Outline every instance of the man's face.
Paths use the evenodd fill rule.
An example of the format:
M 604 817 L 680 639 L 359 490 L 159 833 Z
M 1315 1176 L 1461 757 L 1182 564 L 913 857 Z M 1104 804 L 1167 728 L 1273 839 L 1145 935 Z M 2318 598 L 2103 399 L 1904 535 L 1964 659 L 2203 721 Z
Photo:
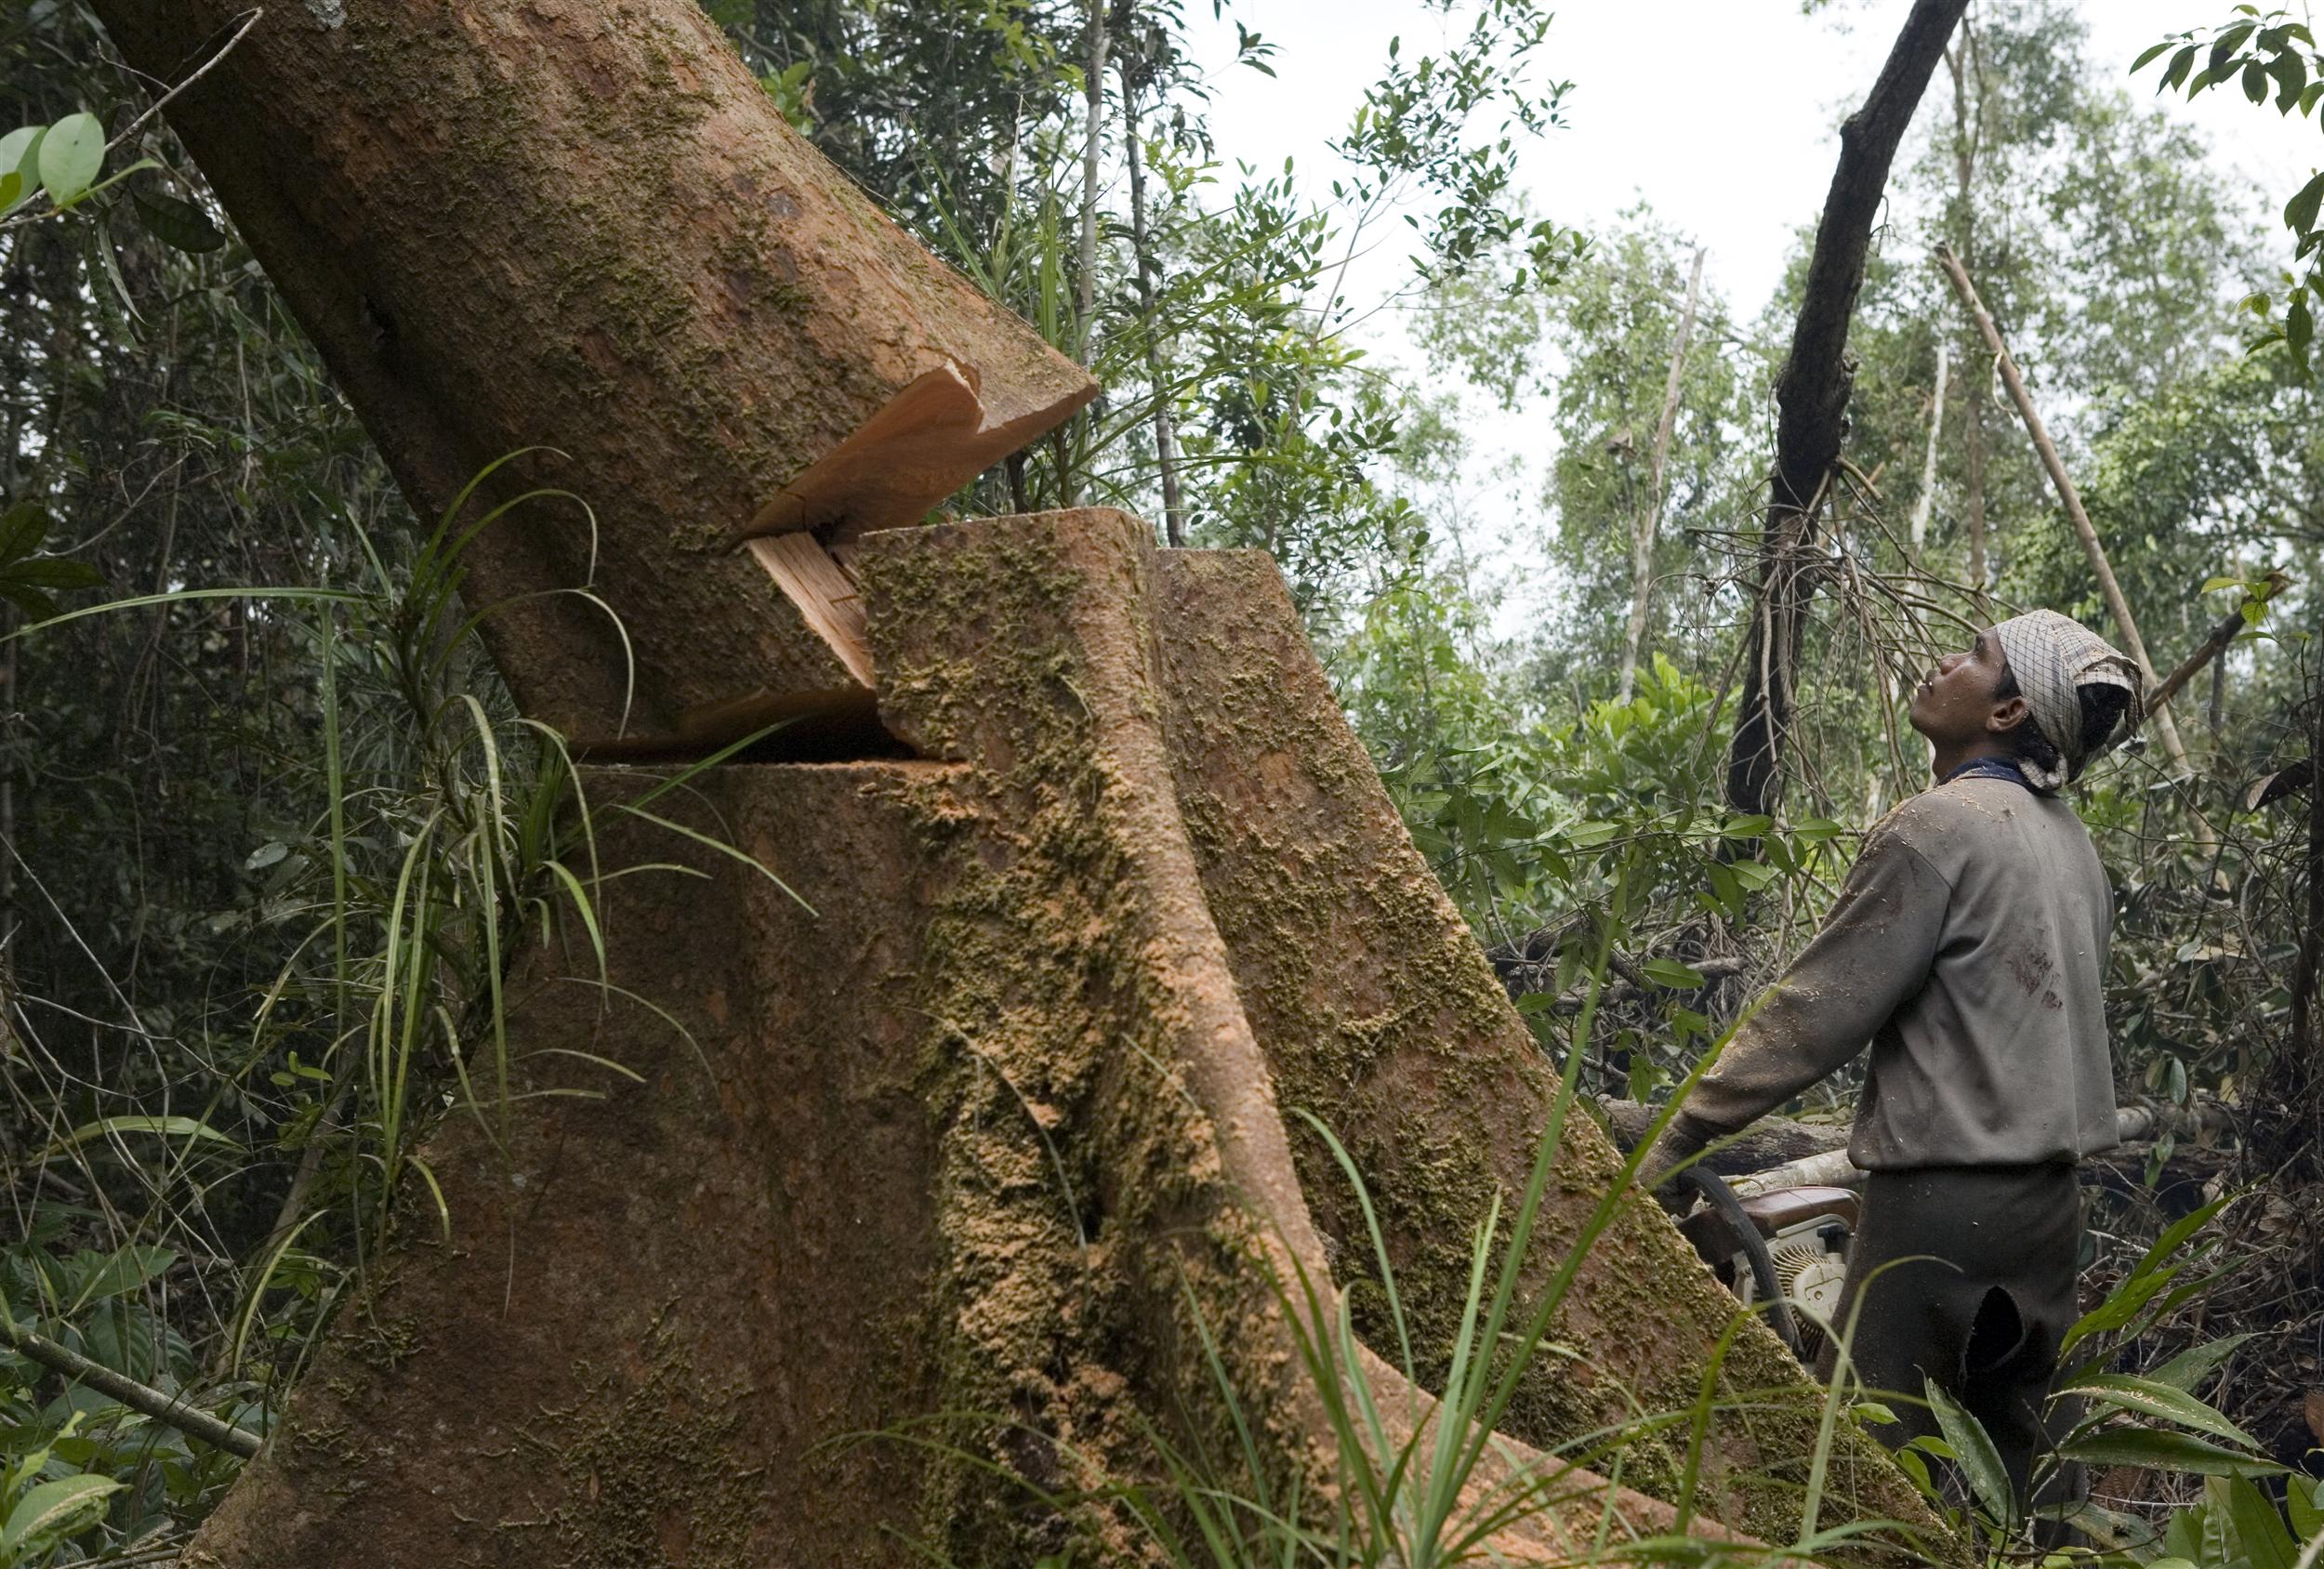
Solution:
M 1912 728 L 1935 744 L 1965 744 L 2010 730 L 2023 718 L 2024 705 L 2022 697 L 2000 698 L 1996 693 L 2007 668 L 1997 639 L 1988 631 L 1980 633 L 1971 650 L 1946 655 L 1915 692 L 1908 712 Z

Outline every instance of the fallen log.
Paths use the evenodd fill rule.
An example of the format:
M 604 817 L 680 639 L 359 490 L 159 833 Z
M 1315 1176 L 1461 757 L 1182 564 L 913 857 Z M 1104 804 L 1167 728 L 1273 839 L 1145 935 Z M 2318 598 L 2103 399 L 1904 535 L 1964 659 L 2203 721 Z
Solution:
M 1738 1194 L 1748 1197 L 1788 1187 L 1859 1185 L 1868 1174 L 1853 1163 L 1843 1146 L 1749 1174 L 1732 1184 Z M 2210 1106 L 2190 1110 L 2141 1104 L 2119 1107 L 2117 1114 L 2117 1135 L 2121 1143 L 2135 1143 L 2168 1134 L 2189 1138 L 2225 1131 L 2230 1125 L 2224 1109 Z
M 1735 1139 L 1719 1143 L 1704 1155 L 1700 1164 L 1722 1176 L 1743 1176 L 1842 1148 L 1848 1139 L 1847 1127 L 1814 1125 L 1771 1115 L 1759 1120 Z M 1630 1101 L 1604 1098 L 1598 1102 L 1618 1146 L 1629 1151 L 1641 1143 L 1664 1107 Z

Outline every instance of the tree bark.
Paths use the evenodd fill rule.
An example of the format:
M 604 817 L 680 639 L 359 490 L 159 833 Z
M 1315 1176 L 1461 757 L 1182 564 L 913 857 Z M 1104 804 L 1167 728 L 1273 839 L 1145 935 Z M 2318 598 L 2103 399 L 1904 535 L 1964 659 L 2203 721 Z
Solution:
M 1983 336 L 2000 375 L 2023 420 L 2095 578 L 2126 650 L 2140 669 L 2146 691 L 2161 688 L 2133 616 L 2086 511 L 1993 320 L 1979 298 L 1968 274 L 1949 248 L 1939 247 L 1938 259 L 1959 298 Z M 2158 706 L 2149 714 L 2170 759 L 2184 778 L 2193 771 L 2168 706 Z
M 1726 798 L 1738 812 L 1764 812 L 1778 792 L 1781 751 L 1790 729 L 1796 659 L 1810 591 L 1802 560 L 1825 486 L 1841 449 L 1853 373 L 1844 357 L 1847 334 L 1864 272 L 1867 250 L 1895 151 L 1967 0 L 1917 0 L 1866 103 L 1841 126 L 1842 149 L 1816 235 L 1790 349 L 1777 380 L 1777 442 L 1736 725 L 1728 756 Z
M 1654 552 L 1667 499 L 1667 463 L 1680 402 L 1684 367 L 1697 312 L 1705 251 L 1697 245 L 1693 261 L 1687 296 L 1675 337 L 1652 455 L 1648 502 L 1632 527 L 1632 593 L 1618 692 L 1621 701 L 1628 702 L 1633 691 L 1636 670 L 1643 657 L 1653 582 Z
M 914 522 L 960 484 L 1063 419 L 1095 391 L 1087 376 L 912 240 L 796 134 L 691 0 L 629 0 L 617 16 L 584 0 L 478 0 L 453 7 L 315 4 L 274 7 L 229 56 L 169 106 L 167 116 L 363 418 L 422 520 L 432 521 L 487 464 L 518 454 L 486 483 L 470 519 L 541 486 L 562 488 L 588 505 L 527 500 L 485 530 L 466 553 L 466 594 L 523 710 L 580 736 L 749 725 L 788 701 L 867 701 L 859 666 L 769 580 L 786 555 L 746 533 Z M 96 10 L 131 66 L 161 81 L 183 74 L 240 7 L 231 0 L 98 0 Z M 932 431 L 891 418 L 897 462 L 856 446 L 842 456 L 848 485 L 819 481 L 814 470 L 893 401 L 931 375 L 965 385 L 966 401 L 921 398 L 911 406 L 950 421 Z M 844 566 L 823 560 L 818 581 L 851 597 Z

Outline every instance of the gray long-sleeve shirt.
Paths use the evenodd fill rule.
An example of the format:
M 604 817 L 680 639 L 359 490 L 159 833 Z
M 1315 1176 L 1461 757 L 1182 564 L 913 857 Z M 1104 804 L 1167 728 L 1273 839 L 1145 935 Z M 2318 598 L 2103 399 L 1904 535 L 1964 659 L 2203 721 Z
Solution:
M 1766 995 L 1672 1120 L 1672 1142 L 1691 1146 L 1738 1130 L 1843 1064 L 1869 1041 L 1872 1056 L 1848 1152 L 1866 1169 L 2073 1161 L 2117 1144 L 2112 1073 L 2102 996 L 2112 912 L 2108 886 L 2087 832 L 2070 806 L 2001 780 L 1971 777 L 1939 786 L 1903 803 L 1873 829 L 1819 934 Z

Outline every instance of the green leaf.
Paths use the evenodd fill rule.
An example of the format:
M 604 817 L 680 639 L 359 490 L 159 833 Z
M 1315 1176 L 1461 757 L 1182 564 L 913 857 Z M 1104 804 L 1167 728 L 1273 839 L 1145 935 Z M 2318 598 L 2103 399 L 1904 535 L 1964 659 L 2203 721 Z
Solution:
M 51 1143 L 33 1158 L 43 1159 L 95 1140 L 124 1135 L 152 1135 L 165 1138 L 184 1138 L 215 1142 L 235 1150 L 241 1148 L 234 1140 L 202 1122 L 183 1115 L 119 1115 L 86 1124 Z
M 11 582 L 45 589 L 77 589 L 100 586 L 103 581 L 101 574 L 88 563 L 64 557 L 41 557 L 10 563 L 0 570 Z
M 59 208 L 68 205 L 88 191 L 101 168 L 105 144 L 102 124 L 94 114 L 85 112 L 70 115 L 50 126 L 38 150 L 38 166 L 42 185 Z
M 10 583 L 5 576 L 0 576 L 0 599 L 18 606 L 29 622 L 37 623 L 53 619 L 60 613 L 61 608 L 52 598 L 33 588 Z
M 2324 1491 L 2324 1483 L 2294 1473 L 2287 1478 L 2287 1510 L 2292 1532 L 2303 1542 L 2312 1541 L 2324 1530 L 2324 1507 L 2319 1507 L 2318 1494 Z
M 2206 1506 L 2199 1503 L 2173 1512 L 2165 1530 L 2164 1540 L 2165 1550 L 2176 1562 L 2192 1563 L 2201 1556 L 2205 1522 Z
M 14 1562 L 30 1559 L 34 1549 L 92 1523 L 107 1496 L 125 1485 L 112 1478 L 91 1474 L 81 1474 L 35 1485 L 14 1501 L 5 1530 L 0 1530 L 0 1562 Z
M 2241 84 L 2248 100 L 2255 105 L 2263 103 L 2268 95 L 2269 76 L 2265 67 L 2254 59 L 2244 66 L 2241 77 Z
M 140 1290 L 152 1280 L 163 1274 L 177 1262 L 178 1255 L 171 1249 L 147 1245 L 131 1245 L 106 1254 L 75 1295 L 75 1307 L 104 1299 L 128 1295 Z
M 2013 1517 L 2014 1501 L 2007 1472 L 1993 1442 L 1980 1422 L 1931 1379 L 1924 1379 L 1924 1388 L 1933 1414 L 1979 1501 L 1995 1521 L 2007 1521 Z
M 2179 50 L 2173 57 L 2158 88 L 2159 93 L 2175 88 L 2185 80 L 2194 63 L 2198 51 L 2197 46 L 2189 44 Z
M 1660 986 L 1691 990 L 1705 985 L 1706 978 L 1698 970 L 1674 960 L 1659 958 L 1648 961 L 1640 967 L 1642 973 Z
M 53 521 L 47 511 L 36 503 L 26 501 L 18 504 L 0 515 L 0 568 L 30 555 L 39 547 L 53 525 Z
M 2298 234 L 2305 235 L 2315 230 L 2318 215 L 2319 204 L 2324 204 L 2324 173 L 2317 173 L 2287 204 L 2283 211 L 2285 224 Z
M 224 245 L 226 237 L 199 206 L 169 195 L 137 193 L 131 198 L 143 227 L 159 241 L 181 251 L 197 254 L 214 251 Z
M 2208 1404 L 2185 1391 L 2161 1381 L 2124 1375 L 2101 1374 L 2084 1378 L 2072 1385 L 2069 1392 L 2080 1393 L 2133 1414 L 2170 1421 L 2223 1438 L 2251 1449 L 2260 1448 L 2258 1441 Z
M 2058 1452 L 2061 1458 L 2100 1467 L 2116 1465 L 2210 1476 L 2252 1476 L 2278 1473 L 2285 1469 L 2268 1460 L 2242 1454 L 2184 1433 L 2125 1426 L 2109 1429 L 2063 1446 Z
M 39 145 L 46 133 L 46 126 L 24 126 L 0 138 L 0 175 L 11 178 L 0 178 L 0 215 L 9 211 L 28 198 L 37 183 L 37 156 Z
M 2249 1478 L 2238 1476 L 2227 1483 L 2230 1516 L 2244 1553 L 2253 1569 L 2291 1569 L 2298 1555 L 2298 1546 L 2273 1504 Z
M 2134 74 L 2165 53 L 2170 51 L 2176 40 L 2168 39 L 2148 47 L 2138 56 L 2130 69 L 2130 73 Z

